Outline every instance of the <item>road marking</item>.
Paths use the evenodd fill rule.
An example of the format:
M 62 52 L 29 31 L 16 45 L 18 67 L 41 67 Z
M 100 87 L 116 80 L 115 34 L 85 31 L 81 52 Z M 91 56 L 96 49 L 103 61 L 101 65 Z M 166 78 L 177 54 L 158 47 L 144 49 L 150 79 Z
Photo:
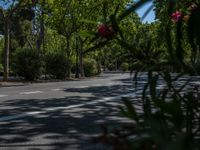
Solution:
M 20 94 L 26 95 L 30 94 L 43 93 L 42 91 L 30 91 L 28 92 L 21 92 Z
M 108 85 L 113 85 L 115 83 L 105 83 Z
M 63 89 L 50 89 L 53 91 L 61 91 Z
M 104 86 L 101 84 L 95 84 L 94 86 L 96 87 L 97 86 Z
M 88 88 L 90 86 L 79 86 L 76 88 Z
M 1 97 L 5 97 L 9 95 L 0 95 L 0 99 Z
M 83 106 L 96 104 L 100 102 L 105 102 L 114 100 L 118 100 L 122 98 L 123 97 L 133 97 L 136 95 L 133 93 L 128 93 L 130 94 L 121 95 L 113 97 L 105 97 L 105 98 L 90 102 L 80 104 L 72 105 L 64 107 L 54 107 L 44 108 L 43 110 L 39 111 L 25 112 L 22 114 L 14 115 L 12 116 L 0 117 L 0 121 L 6 121 L 10 120 L 17 119 L 29 116 L 32 116 L 40 114 L 49 112 L 58 110 L 62 110 L 62 109 L 66 110 L 74 108 L 82 107 Z

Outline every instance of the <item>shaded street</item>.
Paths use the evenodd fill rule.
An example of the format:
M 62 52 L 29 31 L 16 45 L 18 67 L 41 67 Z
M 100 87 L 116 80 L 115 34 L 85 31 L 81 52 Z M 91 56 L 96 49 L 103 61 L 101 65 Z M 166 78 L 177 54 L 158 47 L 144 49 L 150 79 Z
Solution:
M 97 144 L 92 144 L 91 140 L 93 136 L 101 132 L 100 124 L 104 123 L 112 126 L 117 123 L 124 122 L 124 118 L 119 117 L 118 107 L 121 103 L 121 97 L 126 96 L 130 96 L 132 93 L 132 84 L 130 74 L 126 73 L 115 73 L 111 74 L 103 74 L 98 77 L 79 81 L 70 81 L 58 82 L 44 83 L 26 84 L 21 86 L 1 87 L 0 92 L 0 149 L 4 150 L 20 150 L 24 149 L 37 150 L 76 149 L 106 149 Z

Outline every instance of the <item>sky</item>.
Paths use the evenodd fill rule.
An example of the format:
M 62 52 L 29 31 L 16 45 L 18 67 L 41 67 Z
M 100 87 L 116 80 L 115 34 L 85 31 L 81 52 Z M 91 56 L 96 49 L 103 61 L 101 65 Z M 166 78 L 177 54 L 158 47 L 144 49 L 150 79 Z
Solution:
M 144 23 L 147 22 L 149 23 L 154 22 L 155 16 L 155 14 L 153 10 L 151 10 L 148 15 L 147 15 L 143 21 Z M 142 17 L 147 9 L 152 5 L 152 2 L 147 3 L 145 6 L 144 6 L 140 8 L 137 10 L 136 11 L 140 17 Z

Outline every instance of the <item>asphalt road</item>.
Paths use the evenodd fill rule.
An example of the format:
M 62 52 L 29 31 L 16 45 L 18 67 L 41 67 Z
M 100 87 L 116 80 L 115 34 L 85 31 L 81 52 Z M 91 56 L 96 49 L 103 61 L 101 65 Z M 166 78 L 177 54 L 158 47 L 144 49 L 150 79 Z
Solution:
M 101 133 L 100 124 L 107 124 L 111 126 L 126 121 L 124 118 L 119 117 L 118 105 L 121 105 L 121 97 L 129 96 L 133 94 L 132 84 L 130 74 L 126 73 L 122 74 L 118 73 L 111 74 L 103 74 L 98 77 L 79 81 L 52 82 L 48 83 L 43 83 L 27 84 L 20 86 L 0 87 L 0 150 L 61 150 L 92 149 L 107 149 L 101 145 L 92 143 L 91 140 L 94 135 Z

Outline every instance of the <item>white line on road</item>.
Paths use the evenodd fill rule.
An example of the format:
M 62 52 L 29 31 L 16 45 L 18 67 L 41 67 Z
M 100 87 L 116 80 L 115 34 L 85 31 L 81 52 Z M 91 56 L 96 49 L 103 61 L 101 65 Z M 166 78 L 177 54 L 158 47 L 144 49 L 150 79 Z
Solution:
M 113 85 L 115 83 L 105 83 L 108 85 Z
M 56 89 L 50 89 L 53 91 L 61 91 L 63 89 L 58 89 L 60 88 Z
M 42 91 L 31 91 L 27 92 L 22 92 L 19 94 L 26 94 L 26 95 L 30 94 L 43 93 Z
M 94 86 L 96 87 L 97 86 L 104 86 L 101 84 L 95 84 Z
M 0 99 L 1 97 L 5 97 L 9 95 L 0 95 Z
M 90 86 L 77 86 L 79 87 L 75 87 L 78 88 L 88 88 Z
M 94 101 L 81 104 L 72 105 L 64 107 L 52 107 L 46 108 L 40 111 L 25 112 L 22 114 L 15 115 L 11 116 L 2 117 L 1 116 L 0 121 L 6 121 L 10 120 L 17 119 L 29 116 L 32 116 L 40 114 L 45 113 L 52 111 L 61 110 L 63 109 L 66 110 L 74 108 L 76 108 L 88 105 L 96 104 L 101 102 L 105 102 L 114 100 L 118 100 L 122 98 L 123 97 L 133 97 L 136 95 L 133 93 L 128 93 L 130 94 L 121 95 L 113 97 L 105 97 L 105 98 Z

